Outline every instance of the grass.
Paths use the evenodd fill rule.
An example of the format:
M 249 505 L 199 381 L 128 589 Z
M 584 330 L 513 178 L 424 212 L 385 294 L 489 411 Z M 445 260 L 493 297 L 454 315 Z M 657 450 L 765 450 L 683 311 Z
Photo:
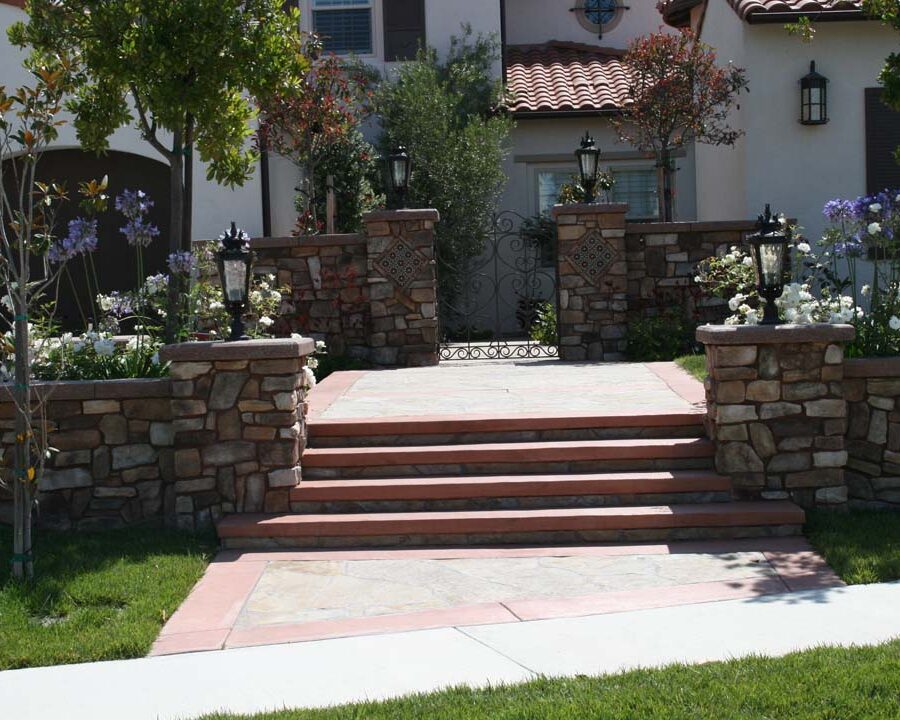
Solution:
M 900 512 L 852 511 L 844 513 L 824 510 L 808 511 L 805 533 L 812 544 L 845 582 L 852 585 L 900 580 Z
M 705 355 L 688 355 L 676 359 L 675 362 L 686 371 L 702 382 L 706 380 L 707 374 L 706 359 Z
M 684 720 L 840 720 L 854 718 L 893 720 L 900 716 L 900 640 L 874 648 L 823 648 L 773 659 L 753 658 L 695 666 L 671 666 L 663 669 L 641 670 L 613 676 L 564 679 L 542 679 L 526 684 L 482 690 L 457 689 L 377 703 L 367 703 L 317 710 L 284 711 L 251 716 L 257 720 Z M 206 716 L 206 720 L 252 717 L 216 714 Z
M 26 586 L 14 582 L 9 577 L 12 533 L 8 527 L 0 527 L 0 670 L 60 664 L 139 657 L 146 654 L 162 626 L 200 578 L 216 545 L 212 536 L 198 537 L 171 530 L 142 528 L 98 533 L 61 533 L 38 530 L 34 544 L 36 582 Z

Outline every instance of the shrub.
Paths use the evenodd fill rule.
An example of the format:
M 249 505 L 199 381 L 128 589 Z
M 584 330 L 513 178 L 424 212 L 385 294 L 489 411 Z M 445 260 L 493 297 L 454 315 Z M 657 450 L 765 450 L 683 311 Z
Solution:
M 535 320 L 531 326 L 530 331 L 530 336 L 532 340 L 543 345 L 554 346 L 558 344 L 558 325 L 556 307 L 551 301 L 545 301 L 538 307 Z
M 641 362 L 670 361 L 694 351 L 695 342 L 694 337 L 696 326 L 686 319 L 684 309 L 676 306 L 656 316 L 644 317 L 629 324 L 627 334 L 627 355 L 630 360 Z

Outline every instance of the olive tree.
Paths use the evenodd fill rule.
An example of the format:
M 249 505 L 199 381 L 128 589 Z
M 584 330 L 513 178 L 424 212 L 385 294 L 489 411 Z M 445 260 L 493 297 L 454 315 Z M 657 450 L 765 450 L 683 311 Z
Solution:
M 33 0 L 25 5 L 30 18 L 9 28 L 10 40 L 19 47 L 32 47 L 36 60 L 61 54 L 74 58 L 76 86 L 66 106 L 73 114 L 79 141 L 85 148 L 101 152 L 109 147 L 109 137 L 120 127 L 133 124 L 170 167 L 170 252 L 190 251 L 191 235 L 193 158 L 195 147 L 208 168 L 207 179 L 230 186 L 242 185 L 251 176 L 258 154 L 252 141 L 256 102 L 299 86 L 310 64 L 304 52 L 298 9 L 285 9 L 279 0 Z M 174 340 L 177 318 L 178 283 L 171 283 L 166 339 Z

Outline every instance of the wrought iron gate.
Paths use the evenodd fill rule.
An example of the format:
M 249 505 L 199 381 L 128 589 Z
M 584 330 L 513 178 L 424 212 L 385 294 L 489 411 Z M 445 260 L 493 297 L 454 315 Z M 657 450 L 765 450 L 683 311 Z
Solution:
M 480 255 L 459 260 L 450 257 L 438 247 L 439 321 L 441 325 L 441 360 L 485 360 L 515 358 L 558 358 L 556 241 L 555 226 L 547 221 L 528 220 L 510 210 L 493 215 L 485 234 L 484 247 Z

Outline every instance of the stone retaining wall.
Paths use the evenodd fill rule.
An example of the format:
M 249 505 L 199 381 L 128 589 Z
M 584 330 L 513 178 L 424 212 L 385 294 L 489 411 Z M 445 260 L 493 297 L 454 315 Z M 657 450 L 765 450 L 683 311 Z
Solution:
M 851 507 L 900 509 L 900 385 L 900 357 L 887 358 L 852 359 L 845 362 L 844 394 L 849 404 L 848 459 L 846 477 Z
M 36 413 L 43 406 L 50 435 L 50 444 L 60 451 L 53 454 L 39 484 L 39 513 L 42 524 L 60 528 L 91 528 L 123 525 L 161 517 L 167 509 L 173 512 L 175 505 L 175 479 L 171 401 L 171 383 L 169 379 L 97 381 L 40 383 L 34 387 Z M 4 453 L 10 451 L 14 442 L 14 406 L 7 386 L 0 389 L 0 424 Z M 11 519 L 11 496 L 0 488 L 0 518 Z
M 440 219 L 436 210 L 377 211 L 364 216 L 365 233 L 361 235 L 340 235 L 288 238 L 266 238 L 254 240 L 251 245 L 257 256 L 256 271 L 276 274 L 279 284 L 291 287 L 293 311 L 279 321 L 280 335 L 295 332 L 325 340 L 331 354 L 347 355 L 385 366 L 413 366 L 438 364 L 437 284 L 434 257 L 434 225 Z
M 706 345 L 709 376 L 706 383 L 708 430 L 716 445 L 716 470 L 732 478 L 737 496 L 766 499 L 791 499 L 804 507 L 845 504 L 848 496 L 844 472 L 848 461 L 846 443 L 848 410 L 842 383 L 844 376 L 843 344 L 853 339 L 856 330 L 848 325 L 779 326 L 703 326 L 697 330 L 697 339 Z

